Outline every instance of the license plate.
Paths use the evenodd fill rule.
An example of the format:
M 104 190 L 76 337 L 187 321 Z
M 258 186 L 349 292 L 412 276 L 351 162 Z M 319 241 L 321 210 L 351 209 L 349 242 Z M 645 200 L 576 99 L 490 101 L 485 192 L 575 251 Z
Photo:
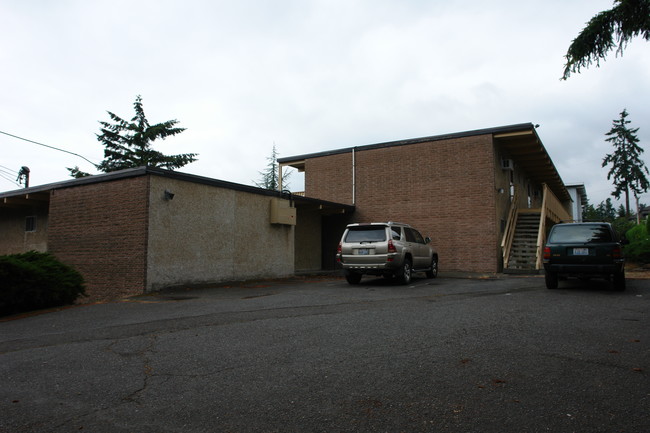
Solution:
M 588 248 L 573 248 L 573 255 L 577 255 L 584 256 L 589 255 L 589 251 Z
M 361 255 L 369 255 L 369 249 L 367 248 L 361 248 L 358 250 L 358 254 Z

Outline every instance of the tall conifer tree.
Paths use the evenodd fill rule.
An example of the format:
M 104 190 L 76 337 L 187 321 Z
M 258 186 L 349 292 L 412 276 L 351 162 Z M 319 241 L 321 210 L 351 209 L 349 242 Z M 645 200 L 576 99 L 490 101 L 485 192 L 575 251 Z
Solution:
M 279 169 L 277 161 L 278 152 L 274 143 L 271 156 L 267 158 L 267 168 L 263 171 L 259 172 L 261 178 L 259 182 L 254 182 L 257 187 L 272 190 L 283 190 L 288 189 L 288 180 L 292 172 L 283 171 L 282 176 L 282 184 L 280 189 L 279 184 L 280 183 L 279 176 Z
M 134 103 L 135 116 L 128 122 L 112 112 L 108 112 L 112 122 L 99 121 L 101 134 L 97 134 L 97 138 L 104 146 L 104 160 L 96 166 L 97 170 L 104 172 L 109 172 L 142 166 L 158 167 L 172 170 L 186 165 L 196 160 L 196 153 L 191 153 L 172 155 L 166 155 L 152 148 L 152 143 L 158 139 L 164 140 L 166 138 L 183 132 L 185 128 L 176 127 L 178 120 L 171 120 L 153 125 L 147 120 L 144 111 L 141 97 L 138 95 Z M 68 169 L 73 177 L 81 177 L 89 175 L 76 167 Z
M 602 163 L 602 167 L 611 166 L 607 176 L 608 180 L 612 179 L 615 189 L 611 194 L 618 200 L 623 193 L 625 197 L 625 210 L 628 217 L 630 213 L 629 192 L 633 192 L 635 196 L 647 191 L 650 185 L 646 176 L 649 171 L 639 156 L 645 151 L 638 144 L 639 140 L 636 134 L 639 128 L 630 129 L 626 126 L 631 122 L 625 118 L 629 115 L 625 109 L 620 114 L 620 118 L 613 121 L 613 125 L 610 131 L 606 133 L 607 139 L 614 147 L 614 152 L 606 155 Z

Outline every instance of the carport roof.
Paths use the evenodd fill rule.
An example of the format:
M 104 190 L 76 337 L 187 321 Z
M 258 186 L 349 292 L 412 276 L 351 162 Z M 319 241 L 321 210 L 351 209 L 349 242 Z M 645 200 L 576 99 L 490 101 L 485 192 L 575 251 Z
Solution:
M 510 125 L 446 134 L 372 144 L 338 149 L 289 157 L 279 158 L 278 163 L 283 166 L 291 166 L 301 171 L 305 170 L 305 161 L 308 159 L 361 151 L 445 140 L 482 135 L 492 135 L 495 142 L 499 144 L 508 156 L 521 166 L 533 181 L 546 184 L 560 200 L 566 201 L 570 200 L 570 196 L 559 174 L 536 131 L 536 126 L 531 123 L 522 123 Z
M 321 210 L 325 213 L 346 213 L 354 211 L 354 206 L 298 196 L 271 190 L 211 178 L 152 167 L 139 167 L 112 172 L 100 174 L 21 189 L 4 192 L 0 192 L 0 208 L 9 207 L 31 206 L 38 203 L 44 204 L 49 202 L 51 191 L 61 189 L 147 175 L 153 175 L 190 182 L 261 195 L 287 198 L 293 200 L 297 207 L 312 207 Z

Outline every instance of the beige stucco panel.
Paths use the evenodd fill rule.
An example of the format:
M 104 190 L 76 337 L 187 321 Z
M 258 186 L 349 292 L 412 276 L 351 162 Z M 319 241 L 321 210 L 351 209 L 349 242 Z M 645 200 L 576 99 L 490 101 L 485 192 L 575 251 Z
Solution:
M 296 270 L 303 271 L 321 270 L 322 266 L 322 232 L 321 215 L 319 210 L 315 210 L 300 209 L 298 213 L 299 224 L 295 228 L 296 245 L 295 264 Z
M 147 268 L 147 291 L 171 286 L 204 284 L 260 278 L 287 276 L 293 274 L 293 228 L 286 226 L 270 224 L 270 205 L 271 197 L 257 194 L 161 177 L 151 176 Z M 174 197 L 171 201 L 164 198 L 165 189 L 174 192 Z

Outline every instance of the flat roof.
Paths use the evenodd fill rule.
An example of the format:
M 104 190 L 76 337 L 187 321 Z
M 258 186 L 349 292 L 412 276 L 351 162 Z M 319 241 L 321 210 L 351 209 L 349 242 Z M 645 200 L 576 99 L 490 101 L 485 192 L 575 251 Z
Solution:
M 279 197 L 291 199 L 298 205 L 315 206 L 321 209 L 349 212 L 354 211 L 355 206 L 299 196 L 293 194 L 225 181 L 207 177 L 153 167 L 142 166 L 108 173 L 104 173 L 21 189 L 4 192 L 0 192 L 0 208 L 4 205 L 29 204 L 35 201 L 49 201 L 49 193 L 54 190 L 80 186 L 148 175 L 153 175 L 200 184 L 273 197 Z

